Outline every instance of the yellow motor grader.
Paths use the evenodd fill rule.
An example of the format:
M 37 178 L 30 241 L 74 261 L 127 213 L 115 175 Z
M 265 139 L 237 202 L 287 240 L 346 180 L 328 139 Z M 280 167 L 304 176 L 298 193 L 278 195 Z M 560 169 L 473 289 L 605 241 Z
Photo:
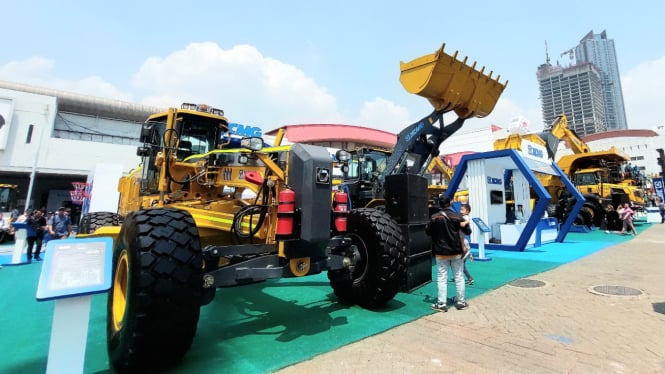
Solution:
M 139 154 L 142 164 L 119 182 L 120 201 L 118 211 L 85 214 L 81 219 L 80 236 L 110 236 L 114 237 L 112 290 L 108 294 L 107 344 L 110 363 L 115 370 L 123 372 L 151 371 L 173 366 L 186 354 L 195 336 L 201 306 L 211 302 L 217 288 L 238 286 L 272 279 L 306 276 L 326 272 L 338 301 L 373 309 L 383 306 L 405 287 L 409 272 L 408 252 L 415 244 L 427 250 L 430 242 L 409 243 L 395 215 L 407 208 L 393 205 L 409 203 L 401 200 L 384 209 L 361 206 L 349 208 L 348 191 L 333 184 L 333 162 L 326 148 L 307 144 L 281 145 L 283 133 L 279 133 L 274 144 L 267 144 L 259 137 L 234 138 L 223 111 L 204 105 L 185 104 L 150 116 L 141 128 Z M 460 116 L 459 125 L 466 118 L 490 113 L 505 86 L 441 50 L 402 66 L 402 81 L 409 91 L 420 94 L 433 101 L 435 112 L 411 128 L 405 139 L 418 139 L 418 145 L 428 144 L 426 137 L 442 137 L 447 128 L 430 131 L 433 122 L 453 110 Z M 342 163 L 348 160 L 348 153 L 340 152 L 337 159 Z M 391 164 L 397 179 L 404 172 L 395 170 L 398 163 Z M 431 146 L 422 156 L 429 157 L 434 151 Z M 427 282 L 431 276 L 431 260 L 427 268 Z

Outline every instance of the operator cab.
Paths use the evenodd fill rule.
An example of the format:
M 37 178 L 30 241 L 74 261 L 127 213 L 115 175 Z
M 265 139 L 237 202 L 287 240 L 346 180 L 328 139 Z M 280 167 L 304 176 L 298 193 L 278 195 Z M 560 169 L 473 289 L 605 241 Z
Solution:
M 607 173 L 602 173 L 602 170 L 598 169 L 594 171 L 576 173 L 574 183 L 576 185 L 593 185 L 601 183 L 608 183 L 607 177 Z
M 7 217 L 9 217 L 8 213 L 17 207 L 17 185 L 0 184 L 0 212 L 7 214 Z
M 177 162 L 187 162 L 187 158 L 193 155 L 207 153 L 214 150 L 223 148 L 229 142 L 223 142 L 224 137 L 228 139 L 228 121 L 224 116 L 224 112 L 220 109 L 214 108 L 204 104 L 194 104 L 184 103 L 179 110 L 171 109 L 167 111 L 150 116 L 141 129 L 140 140 L 143 144 L 137 148 L 137 155 L 142 157 L 143 169 L 141 183 L 141 194 L 153 194 L 158 192 L 159 170 L 155 162 L 160 152 L 168 160 L 174 153 Z
M 376 150 L 360 149 L 349 152 L 351 156 L 348 162 L 349 165 L 348 172 L 344 174 L 344 180 L 353 180 L 372 181 L 381 173 L 385 170 L 386 162 L 389 156 L 387 152 Z

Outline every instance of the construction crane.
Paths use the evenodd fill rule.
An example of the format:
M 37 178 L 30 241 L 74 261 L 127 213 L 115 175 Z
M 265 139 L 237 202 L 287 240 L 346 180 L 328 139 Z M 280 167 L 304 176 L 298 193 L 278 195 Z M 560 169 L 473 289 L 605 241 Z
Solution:
M 575 57 L 574 49 L 572 48 L 570 49 L 565 51 L 560 54 L 560 57 L 562 57 L 567 54 L 569 55 L 570 60 L 570 64 L 573 65 L 573 61 Z

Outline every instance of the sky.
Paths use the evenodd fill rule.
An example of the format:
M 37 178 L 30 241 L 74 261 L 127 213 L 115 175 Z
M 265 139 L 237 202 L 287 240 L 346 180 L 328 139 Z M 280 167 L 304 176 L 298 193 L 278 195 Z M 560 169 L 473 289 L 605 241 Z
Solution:
M 661 109 L 665 82 L 665 24 L 662 20 L 663 2 L 638 0 L 627 3 L 594 0 L 533 2 L 512 0 L 463 2 L 437 1 L 298 1 L 133 1 L 117 0 L 112 2 L 23 0 L 2 6 L 3 32 L 0 36 L 0 80 L 149 105 L 179 107 L 182 102 L 205 103 L 224 110 L 229 121 L 259 127 L 266 131 L 290 124 L 325 123 L 364 126 L 397 133 L 410 124 L 431 113 L 433 107 L 423 98 L 406 92 L 399 82 L 399 64 L 436 51 L 444 42 L 448 53 L 458 52 L 509 82 L 492 113 L 484 118 L 469 118 L 460 132 L 485 128 L 493 124 L 508 128 L 516 118 L 525 119 L 535 132 L 543 128 L 536 71 L 548 54 L 552 63 L 568 64 L 568 56 L 561 53 L 575 46 L 588 31 L 603 32 L 615 43 L 629 129 L 648 128 L 665 123 Z M 455 119 L 451 112 L 446 118 L 446 124 Z

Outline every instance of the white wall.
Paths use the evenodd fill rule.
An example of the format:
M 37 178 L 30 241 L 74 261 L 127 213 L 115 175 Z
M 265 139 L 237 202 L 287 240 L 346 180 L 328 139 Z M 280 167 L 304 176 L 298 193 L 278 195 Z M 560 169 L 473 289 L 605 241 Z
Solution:
M 484 152 L 493 151 L 494 138 L 493 138 L 491 129 L 485 129 L 465 130 L 463 126 L 462 129 L 459 130 L 449 138 L 445 140 L 440 148 L 440 153 L 443 155 L 447 155 L 455 153 L 466 152 L 470 151 L 477 152 Z
M 56 108 L 56 98 L 5 89 L 0 89 L 0 97 L 13 100 L 13 110 L 6 148 L 0 152 L 0 166 L 3 170 L 14 171 L 30 171 L 34 163 L 36 153 L 39 147 L 40 128 L 45 138 L 49 137 L 53 126 Z M 26 142 L 30 124 L 33 125 L 33 133 L 30 144 Z
M 121 164 L 124 173 L 128 172 L 139 164 L 140 160 L 136 153 L 136 146 L 56 138 L 51 138 L 55 121 L 56 111 L 56 98 L 47 96 L 10 90 L 0 89 L 0 97 L 11 99 L 13 103 L 13 113 L 11 126 L 9 130 L 7 146 L 5 150 L 0 150 L 0 169 L 5 171 L 22 172 L 31 172 L 37 157 L 36 172 L 41 173 L 70 174 L 88 175 L 98 163 L 110 163 Z M 34 126 L 30 143 L 26 143 L 30 124 Z

